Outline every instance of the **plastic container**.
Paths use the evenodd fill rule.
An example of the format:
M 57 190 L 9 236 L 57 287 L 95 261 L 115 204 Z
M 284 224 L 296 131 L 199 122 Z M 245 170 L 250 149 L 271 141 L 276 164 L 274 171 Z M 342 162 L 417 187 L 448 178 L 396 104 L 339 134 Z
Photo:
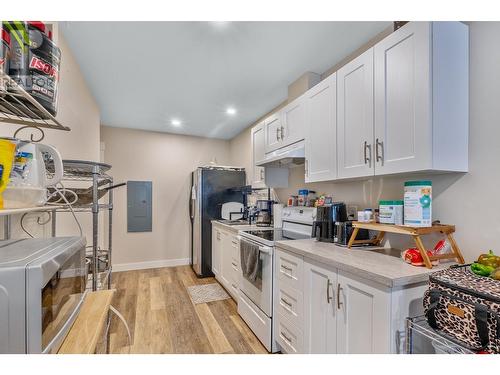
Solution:
M 379 222 L 384 224 L 388 224 L 403 225 L 403 214 L 404 200 L 380 200 L 379 203 Z
M 61 55 L 61 51 L 49 37 L 46 33 L 46 29 L 45 24 L 39 21 L 31 21 L 27 22 L 15 21 L 4 22 L 4 26 L 10 33 L 12 44 L 12 50 L 9 69 L 9 74 L 16 82 L 20 86 L 29 93 L 50 113 L 55 117 L 57 110 L 57 92 L 59 77 L 59 71 Z M 32 107 L 30 103 L 25 103 L 27 106 Z
M 373 211 L 371 208 L 365 208 L 364 211 L 364 218 L 366 222 L 370 222 L 373 221 L 374 218 Z
M 28 21 L 30 50 L 29 73 L 31 77 L 31 95 L 46 109 L 55 117 L 57 110 L 57 92 L 59 77 L 59 71 L 61 55 L 61 51 L 49 37 L 46 32 L 45 25 L 39 21 Z
M 11 44 L 10 33 L 5 29 L 0 26 L 0 76 L 8 75 L 9 69 L 9 60 L 8 58 Z M 5 94 L 7 91 L 6 81 L 0 78 L 0 95 Z
M 42 206 L 46 203 L 47 199 L 47 192 L 46 188 L 35 187 L 27 186 L 8 186 L 3 193 L 3 208 L 9 209 L 20 208 L 26 208 L 33 207 Z
M 298 193 L 298 206 L 306 206 L 307 202 L 308 202 L 309 190 L 307 189 L 300 189 Z
M 432 182 L 427 180 L 423 181 L 409 181 L 404 183 L 404 226 L 423 227 L 428 227 L 432 226 Z

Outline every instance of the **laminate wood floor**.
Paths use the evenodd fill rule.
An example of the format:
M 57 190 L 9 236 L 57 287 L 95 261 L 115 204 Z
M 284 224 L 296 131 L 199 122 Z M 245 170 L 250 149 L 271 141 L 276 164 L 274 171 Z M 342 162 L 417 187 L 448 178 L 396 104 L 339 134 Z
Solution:
M 230 353 L 245 354 L 256 353 L 263 354 L 267 351 L 238 314 L 236 303 L 231 299 L 194 305 L 189 296 L 186 288 L 190 286 L 217 282 L 212 278 L 198 279 L 189 266 L 163 268 L 113 273 L 113 287 L 116 291 L 112 304 L 125 318 L 130 328 L 132 339 L 130 353 Z M 126 330 L 121 322 L 113 315 L 110 328 L 110 353 L 128 353 L 129 349 Z

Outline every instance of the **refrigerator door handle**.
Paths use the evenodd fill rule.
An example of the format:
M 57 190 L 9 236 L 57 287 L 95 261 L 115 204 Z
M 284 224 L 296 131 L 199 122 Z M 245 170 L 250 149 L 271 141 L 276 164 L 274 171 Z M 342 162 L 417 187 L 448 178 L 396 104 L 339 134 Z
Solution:
M 191 190 L 190 209 L 190 218 L 193 219 L 194 219 L 195 213 L 196 195 L 196 187 L 197 186 L 193 185 Z

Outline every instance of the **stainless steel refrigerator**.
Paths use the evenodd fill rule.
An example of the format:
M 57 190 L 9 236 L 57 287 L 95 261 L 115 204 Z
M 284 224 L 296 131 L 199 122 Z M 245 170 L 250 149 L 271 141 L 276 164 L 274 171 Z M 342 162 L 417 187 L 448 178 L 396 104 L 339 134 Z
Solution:
M 211 220 L 221 219 L 221 207 L 223 203 L 230 202 L 238 202 L 243 203 L 243 193 L 234 191 L 246 185 L 246 177 L 244 168 L 220 167 L 199 167 L 192 174 L 190 205 L 191 231 L 191 245 L 190 262 L 193 269 L 198 276 L 203 277 L 213 276 L 211 264 L 212 260 L 212 229 Z

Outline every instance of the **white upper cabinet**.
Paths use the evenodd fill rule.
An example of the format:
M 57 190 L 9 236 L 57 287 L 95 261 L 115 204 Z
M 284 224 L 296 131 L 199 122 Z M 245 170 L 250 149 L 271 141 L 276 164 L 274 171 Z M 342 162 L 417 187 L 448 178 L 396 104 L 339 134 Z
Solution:
M 281 110 L 282 118 L 282 124 L 281 133 L 282 145 L 279 147 L 284 147 L 304 139 L 306 115 L 306 107 L 304 101 L 304 96 L 301 96 L 286 106 Z
M 265 168 L 263 167 L 256 166 L 256 162 L 263 160 L 265 157 L 265 122 L 261 122 L 261 123 L 252 128 L 251 133 L 252 155 L 253 161 L 252 168 L 253 166 L 251 185 L 255 188 L 260 188 L 265 187 Z
M 374 174 L 373 161 L 373 47 L 350 62 L 337 71 L 337 142 L 338 178 L 344 178 L 369 176 Z
M 338 71 L 264 121 L 265 154 L 305 139 L 306 151 L 305 182 L 310 182 L 346 179 L 403 173 L 426 172 L 468 172 L 469 95 L 469 35 L 468 26 L 460 22 L 409 22 L 342 67 Z
M 430 27 L 428 22 L 412 22 L 404 27 L 401 31 L 393 33 L 375 46 L 374 60 L 375 78 L 375 168 L 377 174 L 393 173 L 424 169 L 430 164 L 432 155 L 431 145 L 432 141 L 431 126 L 429 119 L 431 104 L 429 58 Z
M 375 112 L 375 171 L 376 175 L 420 171 L 467 171 L 468 137 L 468 26 L 458 22 L 410 22 L 374 46 Z
M 306 130 L 305 147 L 306 166 L 305 167 L 305 182 L 312 182 L 334 180 L 337 176 L 336 143 L 337 115 L 336 88 L 337 80 L 336 73 L 334 73 L 308 91 L 305 97 L 306 117 L 305 126 Z
M 278 149 L 292 144 L 304 139 L 306 110 L 304 103 L 304 96 L 301 96 L 293 101 L 277 112 L 268 117 L 265 121 L 265 131 L 266 143 L 265 152 L 268 153 Z
M 281 113 L 278 111 L 270 116 L 264 120 L 265 134 L 265 153 L 271 152 L 281 147 L 282 142 L 281 137 L 282 132 Z

